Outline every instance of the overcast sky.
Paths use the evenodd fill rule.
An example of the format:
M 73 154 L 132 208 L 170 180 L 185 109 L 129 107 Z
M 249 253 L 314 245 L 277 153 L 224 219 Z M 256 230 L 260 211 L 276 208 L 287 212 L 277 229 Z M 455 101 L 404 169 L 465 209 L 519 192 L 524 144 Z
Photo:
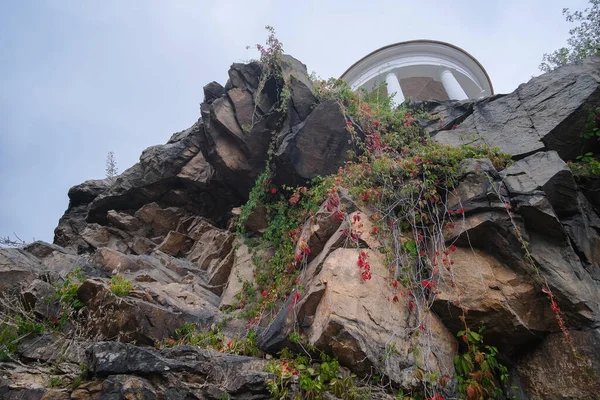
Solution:
M 168 0 L 0 0 L 0 236 L 16 234 L 25 240 L 38 239 L 52 242 L 54 229 L 68 204 L 67 192 L 70 187 L 89 179 L 103 178 L 107 152 L 114 151 L 120 172 L 133 165 L 145 147 L 166 142 L 172 133 L 186 128 L 197 120 L 205 83 L 215 80 L 225 85 L 229 64 L 257 57 L 256 51 L 246 50 L 246 46 L 265 42 L 265 24 L 274 26 L 286 52 L 298 58 L 321 77 L 338 77 L 353 63 L 373 50 L 391 43 L 415 39 L 431 39 L 445 41 L 463 48 L 479 60 L 487 70 L 497 93 L 510 92 L 537 73 L 542 55 L 566 44 L 569 26 L 561 13 L 563 6 L 582 11 L 587 0 L 443 0 L 337 1 L 315 0 L 296 1 L 272 0 L 234 1 Z

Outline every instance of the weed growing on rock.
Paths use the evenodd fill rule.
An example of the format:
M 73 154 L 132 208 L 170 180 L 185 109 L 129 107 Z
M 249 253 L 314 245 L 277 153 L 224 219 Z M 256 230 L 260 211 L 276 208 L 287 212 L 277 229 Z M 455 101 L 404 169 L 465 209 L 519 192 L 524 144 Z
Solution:
M 259 122 L 264 118 L 273 112 L 266 109 L 267 115 L 261 115 L 259 112 L 260 96 L 265 94 L 263 92 L 269 82 L 277 88 L 278 102 L 279 106 L 274 110 L 284 115 L 287 111 L 288 104 L 291 93 L 284 80 L 282 71 L 283 51 L 283 45 L 278 39 L 272 26 L 267 25 L 265 28 L 268 32 L 268 36 L 265 45 L 257 44 L 254 46 L 247 46 L 247 50 L 253 47 L 259 51 L 260 55 L 258 62 L 262 70 L 261 77 L 256 88 L 254 101 L 255 105 L 251 125 L 242 127 L 246 131 L 250 131 Z
M 200 332 L 195 324 L 186 323 L 175 331 L 175 337 L 156 344 L 156 347 L 171 347 L 183 345 L 187 345 L 216 351 L 225 353 L 258 357 L 262 354 L 257 344 L 257 334 L 255 330 L 249 329 L 245 337 L 241 338 L 227 338 L 222 331 L 220 327 L 204 332 Z
M 78 299 L 77 292 L 81 285 L 87 278 L 86 276 L 80 268 L 76 268 L 76 269 L 68 273 L 61 284 L 55 285 L 56 289 L 55 298 L 64 304 L 71 306 L 75 309 L 83 308 L 83 303 Z
M 133 288 L 132 282 L 128 280 L 122 275 L 119 274 L 112 277 L 109 285 L 112 293 L 120 297 L 126 296 L 130 293 Z
M 502 384 L 507 385 L 509 376 L 507 368 L 498 362 L 496 358 L 498 351 L 494 346 L 483 346 L 482 330 L 476 332 L 468 329 L 460 331 L 456 334 L 467 346 L 468 350 L 462 354 L 457 355 L 454 359 L 455 369 L 456 369 L 460 392 L 468 399 L 497 398 L 504 395 L 503 390 L 496 385 L 496 377 L 499 376 Z
M 275 399 L 322 399 L 325 392 L 330 392 L 338 398 L 346 400 L 369 399 L 367 388 L 357 388 L 355 375 L 343 372 L 338 361 L 322 353 L 320 361 L 312 363 L 308 357 L 283 350 L 279 359 L 270 361 L 266 368 L 267 372 L 273 373 L 276 377 L 267 381 L 269 390 Z M 296 384 L 299 390 L 293 397 L 291 394 L 291 386 Z

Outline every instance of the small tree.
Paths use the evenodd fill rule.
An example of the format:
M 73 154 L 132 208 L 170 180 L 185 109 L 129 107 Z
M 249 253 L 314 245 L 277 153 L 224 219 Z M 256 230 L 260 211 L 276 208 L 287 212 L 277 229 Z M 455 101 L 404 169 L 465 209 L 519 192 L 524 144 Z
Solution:
M 118 170 L 116 164 L 116 160 L 112 151 L 110 151 L 107 156 L 106 163 L 106 178 L 107 178 L 112 182 L 114 181 L 118 173 Z
M 539 67 L 542 72 L 548 72 L 560 66 L 592 56 L 600 53 L 600 0 L 589 0 L 591 7 L 587 8 L 583 11 L 576 11 L 571 13 L 568 8 L 563 8 L 563 14 L 568 22 L 578 22 L 579 25 L 569 30 L 570 37 L 567 41 L 568 47 L 561 48 L 549 54 L 544 54 L 542 62 Z

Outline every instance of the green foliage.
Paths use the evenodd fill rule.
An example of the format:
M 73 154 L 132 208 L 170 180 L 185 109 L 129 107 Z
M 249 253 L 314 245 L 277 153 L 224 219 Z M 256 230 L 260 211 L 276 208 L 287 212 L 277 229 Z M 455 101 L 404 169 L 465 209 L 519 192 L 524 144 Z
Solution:
M 600 107 L 598 107 L 588 113 L 586 120 L 585 127 L 584 125 L 584 130 L 580 136 L 584 139 L 590 139 L 596 137 L 600 137 L 600 129 L 599 125 L 600 117 Z
M 278 106 L 275 111 L 281 114 L 282 118 L 286 114 L 291 93 L 284 79 L 282 70 L 283 54 L 283 45 L 276 37 L 274 28 L 268 25 L 264 27 L 268 31 L 268 36 L 265 45 L 257 44 L 254 46 L 247 46 L 247 49 L 254 47 L 259 51 L 260 55 L 258 62 L 262 69 L 260 79 L 255 94 L 254 102 L 255 106 L 252 118 L 252 124 L 242 126 L 244 131 L 251 131 L 255 124 L 267 115 L 259 115 L 257 105 L 259 102 L 259 98 L 268 82 L 273 82 L 277 89 L 278 97 Z
M 563 8 L 563 14 L 568 22 L 575 22 L 580 24 L 569 30 L 570 37 L 567 41 L 568 46 L 559 49 L 549 54 L 544 54 L 542 62 L 539 67 L 541 71 L 548 72 L 560 66 L 592 56 L 600 53 L 600 0 L 589 0 L 590 7 L 582 11 L 576 11 L 571 13 L 568 8 Z
M 572 170 L 575 176 L 580 177 L 596 177 L 600 176 L 600 162 L 594 158 L 592 153 L 587 153 L 582 156 L 581 161 L 576 163 L 571 162 L 567 163 Z
M 31 334 L 38 335 L 44 332 L 45 328 L 43 324 L 31 320 L 19 315 L 16 317 L 17 331 L 17 335 L 22 336 Z
M 0 362 L 5 361 L 10 357 L 10 355 L 15 353 L 17 349 L 19 338 L 16 327 L 4 324 L 0 326 Z
M 505 395 L 502 389 L 497 384 L 497 377 L 503 385 L 507 385 L 509 377 L 507 368 L 497 361 L 498 350 L 492 346 L 484 346 L 482 337 L 483 329 L 478 332 L 468 329 L 457 332 L 457 337 L 467 344 L 467 351 L 454 357 L 454 363 L 459 385 L 459 390 L 466 399 L 494 399 Z
M 324 179 L 317 177 L 308 186 L 275 188 L 270 182 L 266 185 L 262 179 L 257 180 L 250 197 L 249 201 L 244 207 L 255 207 L 260 205 L 265 207 L 268 227 L 262 236 L 254 241 L 252 248 L 254 252 L 253 261 L 255 265 L 255 282 L 261 294 L 257 300 L 254 285 L 246 282 L 238 306 L 244 309 L 243 317 L 254 323 L 264 310 L 274 311 L 276 303 L 280 303 L 294 291 L 298 292 L 301 288 L 294 288 L 298 273 L 296 266 L 305 262 L 305 257 L 295 254 L 295 249 L 302 226 L 306 220 L 315 214 L 333 186 L 333 178 Z M 262 255 L 268 249 L 273 249 L 272 257 L 265 259 Z
M 577 177 L 595 177 L 600 176 L 600 162 L 596 159 L 596 155 L 592 152 L 586 152 L 576 157 L 576 162 L 568 161 L 569 166 Z M 580 135 L 584 141 L 595 141 L 600 140 L 600 108 L 595 108 L 588 113 L 583 131 Z
M 431 141 L 426 131 L 420 127 L 419 121 L 430 118 L 427 113 L 406 102 L 397 108 L 384 93 L 382 84 L 370 92 L 354 92 L 343 80 L 331 79 L 327 81 L 313 80 L 315 94 L 319 101 L 335 100 L 343 112 L 349 137 L 357 150 L 336 175 L 316 179 L 304 187 L 280 187 L 272 185 L 270 165 L 273 150 L 272 146 L 265 171 L 257 180 L 238 222 L 240 230 L 253 209 L 263 206 L 268 224 L 265 233 L 246 241 L 253 254 L 255 282 L 246 282 L 237 304 L 242 311 L 238 315 L 248 319 L 247 327 L 271 317 L 284 305 L 292 309 L 304 292 L 299 271 L 306 268 L 313 225 L 317 223 L 317 211 L 324 205 L 318 217 L 333 218 L 342 224 L 340 230 L 346 238 L 345 246 L 359 246 L 363 218 L 370 218 L 372 231 L 382 245 L 378 250 L 384 254 L 390 277 L 390 302 L 399 302 L 399 296 L 411 293 L 407 304 L 417 321 L 413 335 L 418 335 L 427 329 L 425 315 L 433 302 L 437 277 L 442 266 L 449 268 L 452 262 L 448 256 L 457 246 L 446 244 L 444 230 L 454 228 L 454 222 L 464 218 L 465 211 L 460 205 L 448 210 L 447 199 L 463 174 L 479 171 L 464 171 L 462 161 L 475 158 L 488 158 L 498 171 L 510 164 L 510 156 L 487 146 L 450 147 Z M 274 397 L 282 399 L 291 397 L 289 383 L 295 375 L 303 398 L 320 398 L 326 390 L 344 398 L 360 398 L 361 394 L 352 389 L 353 377 L 342 376 L 336 360 L 324 360 L 316 365 L 296 356 L 281 353 L 281 360 L 269 362 L 269 370 L 277 377 L 269 381 L 269 388 Z M 450 377 L 439 377 L 430 371 L 419 370 L 424 393 L 409 396 L 439 400 L 439 387 L 444 387 Z M 372 279 L 367 253 L 358 251 L 357 262 L 363 280 Z M 351 218 L 339 197 L 345 191 L 362 210 Z M 491 354 L 486 366 L 492 373 L 502 367 L 494 362 L 495 350 L 485 347 L 481 354 Z M 300 334 L 294 333 L 289 338 L 292 343 L 300 344 Z M 393 356 L 395 348 L 386 348 L 385 360 Z M 279 98 L 287 98 L 284 90 Z M 415 358 L 420 349 L 414 349 Z
M 214 330 L 203 332 L 198 331 L 196 324 L 186 323 L 175 331 L 175 338 L 168 339 L 164 342 L 156 345 L 170 347 L 182 345 L 188 345 L 197 347 L 226 353 L 251 356 L 259 356 L 261 353 L 257 343 L 257 334 L 255 330 L 249 329 L 245 337 L 241 338 L 226 339 L 220 327 L 218 327 Z
M 109 285 L 112 293 L 120 297 L 126 296 L 130 293 L 133 288 L 132 282 L 128 280 L 122 275 L 118 274 L 119 275 L 112 276 Z
M 81 285 L 87 278 L 84 272 L 79 268 L 77 268 L 66 275 L 61 285 L 56 287 L 56 293 L 54 297 L 62 303 L 66 305 L 71 306 L 75 309 L 83 308 L 83 303 L 78 299 L 77 292 Z
M 56 376 L 49 379 L 48 386 L 52 388 L 57 388 L 66 386 L 64 377 L 58 376 Z
M 5 361 L 10 358 L 10 355 L 15 353 L 19 344 L 23 339 L 32 335 L 38 335 L 44 332 L 46 328 L 43 324 L 39 323 L 32 319 L 29 319 L 22 315 L 9 315 L 5 320 L 0 323 L 0 361 Z
M 300 334 L 298 332 L 294 332 L 290 334 L 289 338 L 288 338 L 290 342 L 295 344 L 299 344 L 301 340 Z
M 343 374 L 337 360 L 322 353 L 320 362 L 311 363 L 304 355 L 295 355 L 284 349 L 280 354 L 280 359 L 270 361 L 266 367 L 266 371 L 274 374 L 276 378 L 267 380 L 268 389 L 275 399 L 322 399 L 325 393 L 329 392 L 341 399 L 348 400 L 369 399 L 366 391 L 357 388 L 354 375 Z M 300 392 L 293 397 L 290 393 L 290 384 L 293 378 L 297 376 Z

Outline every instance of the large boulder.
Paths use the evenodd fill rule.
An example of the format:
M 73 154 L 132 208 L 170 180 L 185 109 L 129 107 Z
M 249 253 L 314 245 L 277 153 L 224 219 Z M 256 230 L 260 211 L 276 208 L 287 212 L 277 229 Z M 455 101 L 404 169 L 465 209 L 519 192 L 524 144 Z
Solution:
M 20 289 L 34 281 L 43 270 L 43 264 L 34 256 L 21 249 L 15 248 L 0 248 L 0 292 L 4 293 L 11 291 L 15 291 Z
M 112 293 L 108 285 L 101 280 L 89 279 L 80 286 L 77 292 L 77 296 L 86 306 L 86 310 L 89 315 L 89 323 L 86 327 L 88 336 L 109 339 L 118 339 L 124 341 L 134 341 L 140 344 L 152 345 L 158 341 L 164 340 L 175 335 L 175 330 L 182 326 L 185 321 L 182 315 L 148 302 L 132 298 L 119 297 Z
M 110 183 L 107 178 L 103 180 L 89 180 L 81 184 L 74 186 L 68 191 L 69 203 L 68 207 L 64 214 L 61 218 L 54 232 L 54 243 L 60 246 L 67 247 L 71 247 L 76 249 L 79 247 L 86 248 L 88 244 L 79 237 L 79 233 L 86 227 L 86 219 L 90 203 L 99 196 L 110 188 Z
M 570 64 L 543 75 L 531 79 L 528 83 L 520 85 L 515 91 L 507 95 L 493 97 L 477 103 L 473 107 L 473 112 L 455 129 L 440 131 L 434 138 L 437 142 L 454 145 L 480 143 L 499 148 L 517 158 L 521 158 L 544 149 L 557 151 L 563 160 L 573 159 L 582 153 L 582 136 L 589 113 L 600 105 L 600 55 L 586 59 L 578 64 Z M 590 142 L 583 150 L 584 152 L 598 150 L 598 144 Z
M 155 387 L 147 381 L 134 376 L 161 377 L 165 379 L 176 374 L 179 378 L 175 387 L 179 387 L 182 392 L 177 398 L 186 398 L 185 393 L 189 395 L 198 394 L 203 398 L 216 399 L 225 397 L 240 399 L 267 399 L 271 397 L 267 388 L 267 380 L 274 376 L 263 371 L 268 361 L 249 357 L 225 354 L 203 350 L 189 346 L 184 346 L 154 351 L 148 348 L 143 348 L 124 343 L 112 342 L 98 342 L 88 349 L 88 366 L 91 373 L 97 378 L 111 376 L 120 376 L 119 391 L 123 396 L 124 381 L 138 380 L 141 384 L 137 387 L 140 393 L 142 389 L 150 394 L 165 388 L 158 379 Z M 220 393 L 213 397 L 209 391 L 217 386 L 221 388 Z M 202 381 L 202 390 L 195 390 L 198 378 Z M 158 398 L 156 397 L 140 397 L 136 394 L 137 398 Z M 174 396 L 177 393 L 167 392 Z M 172 398 L 168 396 L 160 398 Z
M 529 399 L 543 399 L 547 400 L 570 399 L 595 399 L 600 391 L 600 381 L 598 377 L 600 373 L 600 357 L 598 351 L 600 344 L 600 332 L 597 328 L 589 331 L 569 331 L 567 336 L 561 332 L 552 334 L 545 338 L 543 342 L 528 352 L 517 364 L 521 387 L 527 394 Z
M 284 136 L 275 156 L 276 173 L 278 182 L 289 184 L 303 184 L 307 181 L 319 175 L 327 175 L 335 173 L 347 158 L 349 150 L 356 150 L 351 133 L 347 130 L 346 119 L 338 103 L 332 99 L 318 105 L 303 122 L 292 128 L 291 132 Z

